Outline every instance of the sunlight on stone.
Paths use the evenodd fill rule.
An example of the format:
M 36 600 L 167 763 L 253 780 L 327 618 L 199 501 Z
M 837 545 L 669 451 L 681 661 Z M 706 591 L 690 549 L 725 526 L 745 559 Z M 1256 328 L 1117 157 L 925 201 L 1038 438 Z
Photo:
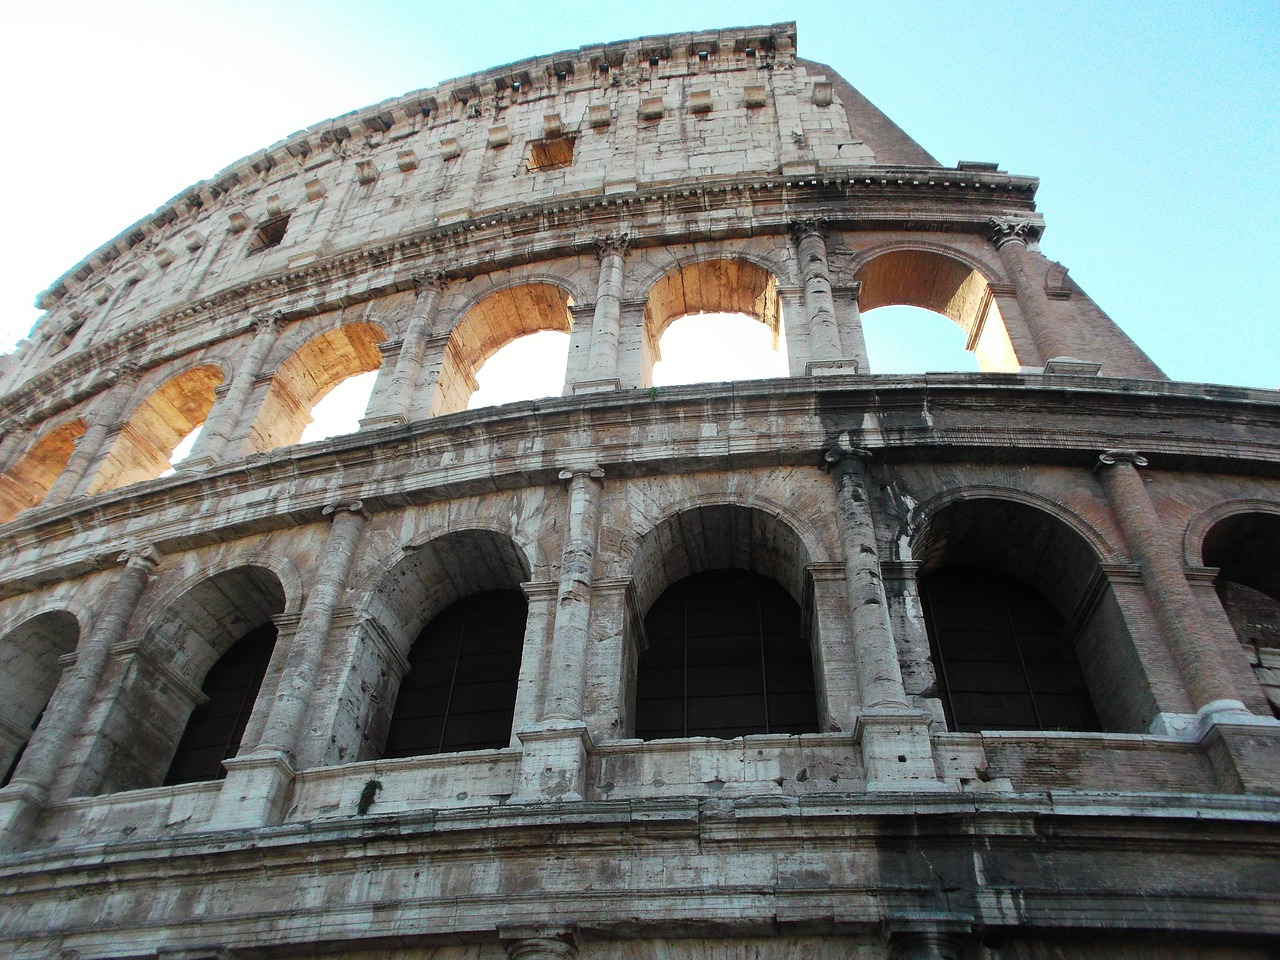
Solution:
M 500 349 L 487 359 L 478 371 L 476 377 L 479 387 L 471 396 L 467 404 L 468 409 L 545 397 L 559 397 L 563 391 L 570 339 L 568 334 L 552 331 L 542 331 L 515 340 Z
M 861 314 L 869 361 L 870 374 L 892 374 L 938 372 L 977 372 L 979 368 L 976 355 L 965 350 L 966 334 L 960 326 L 945 316 L 922 308 L 907 306 L 886 306 Z
M 671 323 L 660 340 L 661 360 L 654 365 L 652 383 L 657 386 L 781 377 L 788 375 L 788 368 L 784 336 L 779 336 L 777 350 L 773 348 L 771 331 L 763 324 L 743 314 L 702 314 L 683 317 Z
M 312 408 L 312 421 L 302 433 L 299 443 L 310 443 L 353 432 L 359 430 L 359 422 L 364 416 L 377 376 L 377 371 L 372 371 L 345 379 Z

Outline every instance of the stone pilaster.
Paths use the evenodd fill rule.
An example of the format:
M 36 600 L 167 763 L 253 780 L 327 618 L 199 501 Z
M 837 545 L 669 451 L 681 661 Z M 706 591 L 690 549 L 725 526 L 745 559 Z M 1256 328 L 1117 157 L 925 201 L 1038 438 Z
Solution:
M 630 238 L 624 233 L 606 235 L 596 241 L 600 266 L 595 307 L 592 320 L 590 348 L 585 381 L 574 385 L 574 393 L 593 392 L 618 388 L 618 359 L 624 277 L 624 262 Z
M 547 690 L 539 723 L 516 732 L 524 748 L 517 794 L 524 799 L 581 799 L 585 785 L 586 762 L 590 741 L 583 718 L 587 654 L 602 472 L 599 467 L 564 469 L 559 478 L 568 483 L 568 496 L 553 635 L 547 671 Z
M 361 422 L 362 428 L 375 427 L 410 422 L 416 388 L 420 378 L 428 342 L 440 300 L 449 282 L 448 276 L 439 270 L 415 275 L 413 279 L 418 291 L 412 314 L 397 353 L 392 361 L 394 365 L 390 380 L 383 391 L 376 391 L 371 401 L 369 416 Z
M 863 326 L 861 322 L 860 308 L 861 282 L 857 281 L 846 285 L 832 287 L 832 293 L 840 339 L 844 355 L 845 373 L 871 373 Z
M 152 573 L 160 562 L 160 554 L 151 545 L 134 545 L 125 550 L 118 558 L 124 565 L 92 630 L 78 648 L 74 665 L 63 673 L 41 720 L 30 740 L 10 785 L 32 806 L 38 807 L 47 801 L 63 760 L 91 705 L 112 650 L 124 637 Z M 21 844 L 24 824 L 29 826 L 30 810 L 7 809 L 0 810 L 0 835 L 7 835 L 2 845 Z
M 217 399 L 190 454 L 181 464 L 181 470 L 201 469 L 219 464 L 224 460 L 229 442 L 237 435 L 250 396 L 271 348 L 276 342 L 284 322 L 283 313 L 277 312 L 260 315 L 254 319 L 254 337 L 243 360 L 237 367 L 230 382 L 215 391 Z
M 942 789 L 933 759 L 929 733 L 930 715 L 913 708 L 906 697 L 881 571 L 865 466 L 868 451 L 832 451 L 826 454 L 827 462 L 833 464 L 836 483 L 836 514 L 845 558 L 846 580 L 856 656 L 860 705 L 856 734 L 860 740 L 869 789 Z
M 810 368 L 819 368 L 827 364 L 841 360 L 843 356 L 832 291 L 823 225 L 820 221 L 806 220 L 792 223 L 792 237 L 796 247 L 802 285 L 805 311 L 810 333 Z
M 25 421 L 15 418 L 0 425 L 0 474 L 9 471 L 16 463 L 29 444 L 31 437 L 29 425 Z
M 991 239 L 997 248 L 1003 265 L 1015 289 L 1015 296 L 1023 319 L 1030 331 L 1043 365 L 1053 358 L 1072 356 L 1072 350 L 1067 340 L 1058 328 L 1056 313 L 1045 291 L 1043 280 L 1037 278 L 1038 265 L 1027 244 L 1038 237 L 1041 231 L 1040 226 L 1029 219 L 1016 217 L 992 217 L 989 221 Z
M 120 418 L 132 397 L 140 377 L 140 371 L 133 364 L 125 364 L 109 377 L 112 383 L 106 395 L 86 417 L 88 424 L 87 430 L 77 441 L 65 468 L 51 486 L 44 502 L 55 503 L 68 499 L 81 489 L 91 470 L 106 452 L 107 443 L 118 431 L 121 425 Z
M 1114 515 L 1134 559 L 1138 564 L 1158 621 L 1177 662 L 1193 703 L 1198 710 L 1245 710 L 1227 681 L 1227 673 L 1213 639 L 1214 632 L 1196 601 L 1174 546 L 1136 468 L 1147 465 L 1147 460 L 1132 450 L 1111 450 L 1099 455 L 1099 475 Z
M 215 828 L 263 825 L 278 821 L 292 776 L 302 725 L 314 694 L 339 603 L 345 591 L 357 549 L 369 517 L 360 501 L 329 505 L 322 512 L 333 520 L 321 554 L 321 561 L 302 612 L 258 746 L 253 753 L 225 761 L 227 773 L 211 826 Z

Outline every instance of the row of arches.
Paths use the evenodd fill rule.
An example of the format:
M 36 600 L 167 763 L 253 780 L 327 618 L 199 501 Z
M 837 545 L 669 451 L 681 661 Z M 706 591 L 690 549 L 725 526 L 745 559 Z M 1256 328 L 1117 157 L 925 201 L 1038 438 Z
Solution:
M 899 659 L 923 663 L 908 691 L 935 708 L 939 723 L 956 731 L 1035 730 L 1145 732 L 1153 714 L 1186 709 L 1186 698 L 1142 624 L 1145 609 L 1105 574 L 1110 555 L 1081 530 L 1025 501 L 979 496 L 943 504 L 912 535 L 916 568 L 909 576 L 886 572 Z M 618 690 L 596 705 L 617 713 L 605 724 L 623 738 L 658 739 L 806 733 L 840 728 L 829 691 L 848 680 L 833 674 L 830 600 L 812 577 L 814 553 L 790 521 L 765 509 L 715 502 L 683 509 L 639 538 L 628 583 L 638 614 L 604 629 L 623 638 L 617 676 L 592 676 L 592 685 Z M 359 703 L 345 759 L 406 757 L 517 746 L 517 731 L 536 715 L 537 692 L 546 685 L 548 625 L 526 553 L 508 534 L 467 528 L 424 541 L 387 569 L 356 607 L 355 634 L 372 642 L 335 643 L 351 660 L 333 668 L 341 698 Z M 95 737 L 111 753 L 110 771 L 91 793 L 219 778 L 224 760 L 260 741 L 301 599 L 273 565 L 251 560 L 197 582 L 139 626 L 145 658 L 117 678 L 120 688 Z M 1203 540 L 1203 563 L 1219 568 L 1214 589 L 1239 644 L 1254 650 L 1280 650 L 1280 589 L 1273 560 L 1280 548 L 1280 512 L 1251 512 L 1221 518 Z M 13 627 L 0 638 L 4 749 L 0 764 L 12 774 L 81 632 L 81 619 L 66 610 L 47 610 Z M 163 675 L 147 672 L 146 664 L 165 664 Z
M 105 425 L 109 438 L 76 486 L 88 495 L 163 475 L 194 446 L 196 457 L 215 444 L 197 434 L 212 414 L 232 422 L 218 427 L 230 442 L 217 456 L 235 458 L 357 429 L 361 413 L 375 421 L 386 405 L 391 378 L 385 375 L 380 397 L 374 379 L 391 366 L 379 346 L 400 332 L 413 308 L 402 295 L 383 318 L 372 308 L 359 319 L 333 314 L 336 324 L 297 343 L 297 332 L 279 332 L 279 340 L 295 343 L 288 354 L 247 375 L 270 378 L 265 390 L 231 391 L 231 372 L 221 360 L 201 361 L 158 383 L 150 377 L 121 413 L 119 423 Z M 675 261 L 647 284 L 637 324 L 622 335 L 636 338 L 619 346 L 618 376 L 625 385 L 643 386 L 804 373 L 803 358 L 788 358 L 779 278 L 785 266 L 746 254 Z M 410 417 L 438 416 L 493 402 L 571 392 L 575 381 L 589 379 L 590 330 L 573 331 L 591 318 L 575 307 L 580 285 L 547 278 L 513 282 L 463 302 L 455 324 L 445 316 L 425 318 L 442 347 L 429 353 L 407 386 Z M 898 304 L 950 319 L 985 368 L 1016 369 L 1016 359 L 974 345 L 1003 326 L 985 273 L 971 257 L 936 251 L 890 249 L 870 259 L 862 271 L 862 300 L 868 309 Z M 0 523 L 44 500 L 89 428 L 86 416 L 74 416 L 47 427 L 0 478 Z M 891 321 L 909 332 L 895 339 L 917 345 L 942 339 L 921 336 L 901 317 Z M 335 391 L 335 412 L 322 412 L 323 424 L 314 424 L 319 403 Z M 481 370 L 493 362 L 495 375 L 487 390 L 477 392 Z M 253 409 L 215 410 L 220 392 L 228 394 L 223 403 L 255 404 Z M 943 361 L 934 368 L 973 369 L 973 362 Z M 802 304 L 794 298 L 784 309 L 798 322 Z M 859 327 L 856 302 L 843 322 Z M 660 341 L 676 343 L 665 363 Z M 851 351 L 865 353 L 859 328 Z M 954 358 L 969 357 L 959 345 L 951 346 Z

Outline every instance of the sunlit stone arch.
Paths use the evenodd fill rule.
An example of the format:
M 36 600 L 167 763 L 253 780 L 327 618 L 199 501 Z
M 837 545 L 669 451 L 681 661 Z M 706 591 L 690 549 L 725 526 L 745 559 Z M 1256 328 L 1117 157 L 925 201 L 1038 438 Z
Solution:
M 65 468 L 78 440 L 87 431 L 87 424 L 82 417 L 74 417 L 47 427 L 7 471 L 0 478 L 0 523 L 7 522 L 21 512 L 42 502 L 57 478 Z
M 148 393 L 130 412 L 88 490 L 92 493 L 158 477 L 170 467 L 170 456 L 181 441 L 206 420 L 215 401 L 215 390 L 224 380 L 224 371 L 218 363 L 201 362 L 169 378 Z

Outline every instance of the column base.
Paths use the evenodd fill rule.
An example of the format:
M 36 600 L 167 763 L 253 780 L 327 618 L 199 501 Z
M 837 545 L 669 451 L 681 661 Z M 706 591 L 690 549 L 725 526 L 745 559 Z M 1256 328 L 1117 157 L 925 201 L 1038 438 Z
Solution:
M 580 721 L 550 720 L 516 732 L 523 748 L 514 801 L 521 802 L 583 800 L 587 789 L 588 759 L 593 746 L 585 724 Z
M 1221 700 L 1208 703 L 1197 712 L 1199 741 L 1210 761 L 1220 785 L 1226 790 L 1245 793 L 1280 795 L 1280 720 L 1249 713 L 1241 702 L 1233 700 Z
M 931 718 L 928 714 L 913 712 L 861 713 L 855 722 L 854 739 L 860 743 L 868 791 L 945 791 L 950 789 L 939 777 L 933 756 L 929 730 Z
M 838 374 L 858 374 L 860 370 L 859 360 L 855 358 L 842 358 L 829 360 L 811 361 L 806 363 L 804 375 L 808 377 Z
M 223 761 L 227 772 L 209 826 L 211 830 L 252 828 L 279 824 L 284 818 L 286 802 L 296 771 L 285 753 L 272 751 L 233 758 Z
M 573 396 L 596 393 L 615 392 L 620 390 L 620 380 L 616 378 L 576 382 L 571 385 Z
M 15 853 L 27 848 L 48 800 L 48 791 L 35 784 L 16 779 L 0 790 L 0 853 Z
M 1099 376 L 1101 368 L 1101 363 L 1076 359 L 1071 357 L 1053 357 L 1047 361 L 1042 371 L 1043 375 Z
M 375 429 L 392 426 L 402 426 L 409 422 L 407 415 L 397 413 L 377 416 L 366 418 L 359 421 L 359 430 Z

